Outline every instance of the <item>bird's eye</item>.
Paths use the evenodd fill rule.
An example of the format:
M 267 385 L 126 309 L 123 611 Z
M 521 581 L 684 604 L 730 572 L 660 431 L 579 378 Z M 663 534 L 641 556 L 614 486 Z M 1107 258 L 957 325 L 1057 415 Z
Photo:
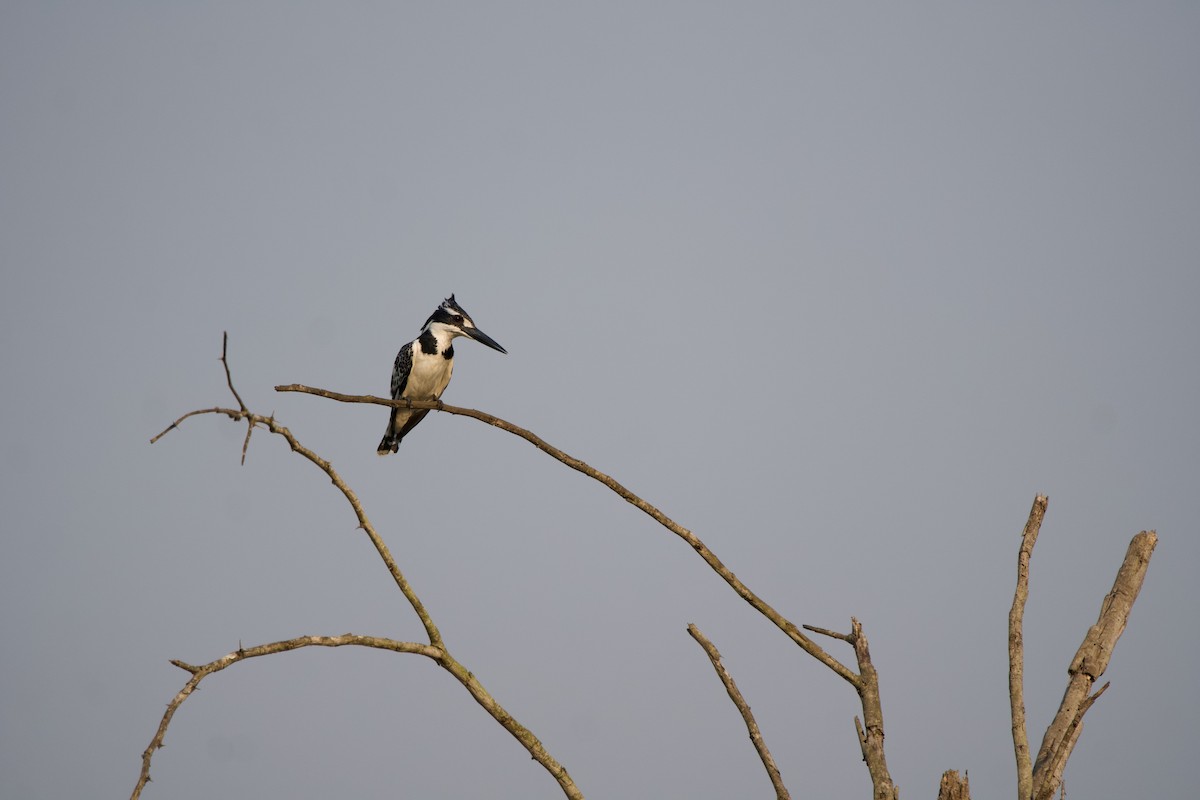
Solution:
M 460 315 L 455 314 L 457 315 L 453 315 L 453 319 L 455 323 L 460 324 L 463 322 L 463 317 Z

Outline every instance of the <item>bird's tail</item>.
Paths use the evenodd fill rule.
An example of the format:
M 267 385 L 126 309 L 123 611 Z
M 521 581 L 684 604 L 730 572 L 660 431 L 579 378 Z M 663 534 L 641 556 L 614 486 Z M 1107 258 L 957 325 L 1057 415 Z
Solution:
M 377 449 L 377 455 L 382 456 L 397 452 L 400 440 L 396 428 L 396 412 L 393 408 L 389 421 L 388 428 Z

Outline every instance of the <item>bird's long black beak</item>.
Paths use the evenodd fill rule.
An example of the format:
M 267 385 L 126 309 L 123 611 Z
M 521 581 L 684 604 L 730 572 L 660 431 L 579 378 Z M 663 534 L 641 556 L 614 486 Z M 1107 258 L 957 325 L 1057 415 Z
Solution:
M 502 353 L 508 353 L 499 343 L 477 328 L 464 328 L 463 331 L 466 335 L 481 343 Z

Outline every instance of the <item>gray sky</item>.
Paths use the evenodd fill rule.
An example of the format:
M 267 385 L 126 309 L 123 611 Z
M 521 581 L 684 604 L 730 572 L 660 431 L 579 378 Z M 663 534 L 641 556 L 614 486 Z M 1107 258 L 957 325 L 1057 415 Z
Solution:
M 1197 698 L 1200 345 L 1200 10 L 1189 4 L 605 4 L 5 3 L 0 11 L 0 358 L 8 388 L 0 438 L 5 533 L 0 562 L 0 797 L 127 797 L 165 704 L 185 681 L 167 659 L 206 662 L 238 647 L 306 634 L 364 633 L 416 640 L 421 630 L 330 482 L 277 439 L 259 433 L 240 468 L 241 427 L 197 417 L 153 447 L 147 440 L 185 410 L 230 403 L 217 357 L 227 329 L 235 381 L 252 410 L 272 413 L 343 472 L 461 660 L 565 764 L 588 797 L 759 797 L 771 792 L 735 711 L 685 626 L 694 621 L 724 652 L 796 797 L 853 798 L 870 793 L 852 730 L 854 694 L 737 599 L 686 546 L 617 497 L 511 436 L 466 419 L 434 414 L 387 460 L 373 455 L 387 412 L 271 391 L 285 382 L 384 394 L 396 350 L 451 291 L 509 356 L 463 341 L 447 401 L 499 414 L 610 473 L 698 534 L 758 593 L 794 621 L 846 630 L 851 614 L 864 621 L 882 677 L 889 763 L 906 798 L 933 798 L 942 769 L 969 770 L 976 797 L 1010 797 L 1015 785 L 1006 693 L 1005 629 L 1021 527 L 1036 491 L 1052 498 L 1035 559 L 1026 637 L 1031 738 L 1037 743 L 1065 687 L 1066 669 L 1136 531 L 1157 528 L 1161 545 L 1066 777 L 1071 797 L 1191 796 Z M 559 788 L 447 675 L 422 659 L 343 649 L 262 658 L 211 678 L 176 716 L 145 797 L 557 797 Z

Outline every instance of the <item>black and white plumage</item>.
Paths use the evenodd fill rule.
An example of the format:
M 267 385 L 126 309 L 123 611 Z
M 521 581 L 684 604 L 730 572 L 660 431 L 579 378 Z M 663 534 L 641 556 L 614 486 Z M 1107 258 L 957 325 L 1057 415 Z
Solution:
M 391 383 L 391 395 L 392 399 L 431 400 L 439 399 L 449 383 L 453 370 L 453 340 L 460 336 L 467 336 L 502 353 L 507 352 L 501 345 L 478 329 L 466 311 L 459 306 L 452 293 L 427 320 L 419 336 L 401 348 L 395 360 Z M 397 451 L 401 441 L 429 412 L 424 409 L 396 409 L 391 411 L 387 430 L 377 449 L 378 455 L 386 455 Z

